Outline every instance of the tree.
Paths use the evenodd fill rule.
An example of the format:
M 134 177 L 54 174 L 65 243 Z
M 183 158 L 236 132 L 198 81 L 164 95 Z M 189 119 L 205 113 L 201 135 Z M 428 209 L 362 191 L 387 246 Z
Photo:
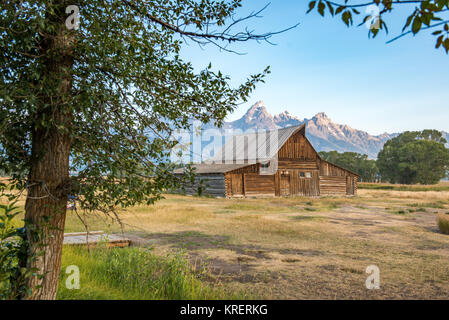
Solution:
M 342 20 L 348 27 L 353 24 L 353 16 L 357 16 L 363 14 L 358 10 L 365 10 L 366 13 L 359 26 L 364 24 L 369 27 L 369 36 L 376 37 L 380 30 L 384 30 L 388 34 L 388 28 L 385 21 L 385 17 L 399 7 L 405 7 L 411 10 L 405 21 L 404 26 L 399 35 L 388 41 L 389 43 L 409 34 L 416 34 L 422 31 L 429 31 L 433 30 L 432 35 L 436 37 L 436 48 L 443 48 L 449 54 L 449 0 L 374 0 L 363 2 L 353 2 L 346 0 L 344 2 L 337 2 L 325 0 L 309 1 L 309 8 L 308 13 L 316 9 L 320 15 L 324 17 L 326 11 L 332 16 L 336 16 L 340 15 Z
M 220 1 L 206 0 L 137 0 L 79 1 L 78 6 L 67 0 L 51 0 L 19 1 L 1 0 L 0 24 L 0 168 L 11 175 L 9 184 L 3 184 L 1 190 L 11 200 L 26 191 L 24 246 L 26 253 L 18 266 L 38 274 L 28 279 L 27 287 L 33 289 L 30 299 L 55 299 L 57 289 L 68 195 L 77 195 L 80 209 L 87 212 L 100 211 L 118 218 L 116 209 L 140 203 L 152 203 L 160 198 L 163 191 L 177 186 L 182 182 L 172 174 L 174 165 L 169 161 L 170 150 L 176 143 L 171 134 L 178 128 L 188 128 L 189 120 L 194 119 L 220 125 L 227 114 L 248 97 L 255 86 L 270 70 L 252 76 L 241 86 L 233 88 L 228 84 L 229 78 L 210 66 L 199 72 L 180 57 L 180 49 L 186 41 L 199 45 L 212 44 L 228 51 L 233 51 L 229 44 L 252 40 L 267 41 L 274 33 L 259 34 L 234 29 L 245 20 L 257 16 L 259 11 L 238 19 L 236 11 L 241 5 L 241 0 Z
M 376 161 L 369 159 L 367 155 L 357 153 L 353 152 L 347 152 L 341 153 L 334 151 L 327 152 L 321 151 L 323 152 L 319 152 L 320 157 L 325 160 L 342 167 L 352 171 L 360 175 L 360 180 L 363 182 L 373 182 L 377 180 L 378 174 L 378 169 L 376 165 Z
M 435 130 L 425 130 L 421 132 L 406 132 L 386 142 L 383 148 L 379 153 L 377 163 L 383 180 L 393 183 L 411 184 L 415 183 L 426 184 L 433 184 L 437 183 L 446 176 L 449 168 L 449 151 L 445 146 L 446 141 L 443 137 L 441 133 Z

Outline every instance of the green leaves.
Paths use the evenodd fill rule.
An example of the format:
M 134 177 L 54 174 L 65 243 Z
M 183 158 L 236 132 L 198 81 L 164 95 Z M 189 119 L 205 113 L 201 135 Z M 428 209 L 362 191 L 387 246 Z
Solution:
M 0 43 L 2 50 L 0 57 L 0 171 L 12 175 L 12 184 L 25 191 L 31 163 L 34 159 L 45 156 L 47 149 L 32 153 L 32 136 L 36 129 L 53 130 L 71 137 L 69 190 L 78 196 L 81 210 L 106 212 L 140 203 L 152 203 L 162 197 L 162 193 L 183 182 L 172 173 L 176 165 L 170 162 L 170 153 L 175 144 L 174 131 L 188 128 L 192 120 L 221 125 L 226 115 L 249 96 L 257 84 L 269 74 L 269 69 L 248 77 L 241 85 L 231 86 L 229 76 L 206 62 L 204 70 L 194 69 L 190 63 L 181 58 L 183 42 L 194 42 L 202 46 L 211 44 L 227 50 L 229 42 L 266 39 L 238 29 L 240 25 L 233 20 L 242 0 L 214 1 L 116 0 L 106 2 L 85 1 L 80 4 L 80 29 L 75 32 L 60 28 L 65 16 L 57 2 L 45 2 L 44 6 L 32 1 L 19 2 L 15 1 L 5 2 L 0 13 Z M 74 40 L 70 47 L 50 45 L 56 36 Z M 55 111 L 64 110 L 64 121 L 54 118 Z M 5 186 L 0 186 L 3 195 L 17 196 L 16 192 L 9 192 Z M 61 83 L 70 83 L 70 90 L 61 92 Z M 56 64 L 62 60 L 69 64 Z
M 318 11 L 321 16 L 324 16 L 325 6 L 326 8 L 325 4 L 325 2 L 324 4 L 321 0 L 318 5 Z
M 326 10 L 326 6 L 331 16 L 336 16 L 341 14 L 341 19 L 346 26 L 351 26 L 356 16 L 361 14 L 360 8 L 364 9 L 366 14 L 358 26 L 366 25 L 369 29 L 368 34 L 370 36 L 376 37 L 383 28 L 388 35 L 388 27 L 384 19 L 386 15 L 393 11 L 394 8 L 403 8 L 410 7 L 413 12 L 406 18 L 402 33 L 388 42 L 396 41 L 403 36 L 410 34 L 415 35 L 423 30 L 432 29 L 447 25 L 449 18 L 446 11 L 449 11 L 449 0 L 430 0 L 420 1 L 417 7 L 413 2 L 397 2 L 389 0 L 374 0 L 373 2 L 359 3 L 352 3 L 348 0 L 341 3 L 337 3 L 325 0 L 319 0 L 317 10 L 320 15 L 324 17 Z M 436 43 L 436 48 L 442 47 L 449 54 L 449 30 L 442 29 L 433 32 L 432 34 L 438 36 Z M 311 12 L 316 6 L 316 1 L 310 1 L 307 13 Z M 367 26 L 371 20 L 376 18 L 375 25 Z M 447 35 L 440 37 L 443 32 Z
M 309 8 L 307 12 L 307 13 L 311 12 L 314 8 L 316 3 L 316 1 L 312 1 L 310 2 L 309 3 Z
M 385 145 L 383 149 L 379 154 L 377 163 L 383 180 L 395 183 L 411 184 L 415 183 L 428 184 L 433 184 L 437 183 L 446 176 L 449 168 L 449 151 L 445 146 L 446 140 L 443 138 L 441 133 L 435 130 L 425 130 L 421 132 L 406 132 L 388 141 Z
M 342 12 L 342 17 L 341 17 L 345 24 L 349 27 L 353 23 L 352 16 L 351 12 L 349 10 Z
M 411 14 L 413 15 L 410 15 L 407 19 L 405 24 L 402 30 L 403 33 L 410 25 L 413 20 L 413 19 L 415 15 L 416 14 Z
M 0 300 L 9 299 L 15 299 L 24 293 L 25 284 L 25 280 L 27 276 L 26 271 L 22 271 L 19 262 L 23 254 L 24 246 L 24 239 L 23 228 L 17 227 L 18 218 L 17 216 L 21 213 L 15 205 L 15 201 L 7 205 L 0 204 Z
M 318 4 L 317 10 L 320 15 L 324 17 L 327 7 L 327 9 L 331 16 L 337 15 L 341 14 L 341 19 L 348 27 L 353 24 L 353 19 L 352 15 L 355 14 L 357 15 L 361 13 L 354 8 L 350 8 L 350 6 L 342 5 L 336 5 L 336 9 L 334 9 L 335 4 L 329 1 L 323 0 L 325 1 L 320 0 Z M 316 0 L 309 3 L 309 8 L 307 13 L 311 12 L 315 7 Z
M 414 34 L 418 33 L 421 28 L 422 24 L 422 21 L 420 17 L 418 16 L 419 17 L 415 17 L 414 21 L 413 19 L 412 30 L 413 34 Z
M 445 49 L 446 53 L 449 53 L 449 27 L 448 23 L 445 23 L 443 28 L 442 30 L 438 30 L 432 33 L 432 35 L 438 36 L 436 42 L 436 46 L 435 46 L 437 49 L 441 47 L 441 46 Z
M 335 14 L 337 15 L 347 8 L 346 6 L 340 6 L 335 10 Z
M 446 37 L 444 40 L 444 36 L 441 36 L 437 38 L 436 48 L 439 48 L 442 44 L 447 54 L 448 52 L 449 54 L 449 37 Z

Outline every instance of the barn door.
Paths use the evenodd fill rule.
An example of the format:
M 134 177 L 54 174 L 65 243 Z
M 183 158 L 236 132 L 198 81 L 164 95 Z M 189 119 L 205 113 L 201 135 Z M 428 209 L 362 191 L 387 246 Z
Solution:
M 288 175 L 281 175 L 280 178 L 280 195 L 282 196 L 286 196 L 290 195 L 290 176 Z
M 346 194 L 349 195 L 354 195 L 354 179 L 350 176 L 346 176 Z
M 231 174 L 231 187 L 232 195 L 235 196 L 243 195 L 243 178 L 242 174 Z

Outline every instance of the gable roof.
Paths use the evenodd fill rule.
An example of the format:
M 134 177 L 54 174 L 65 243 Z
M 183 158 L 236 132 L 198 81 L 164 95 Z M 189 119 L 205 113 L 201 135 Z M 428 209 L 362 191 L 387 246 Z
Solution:
M 238 161 L 242 161 L 252 163 L 256 163 L 269 161 L 274 157 L 275 157 L 280 149 L 292 135 L 301 130 L 305 130 L 305 124 L 298 126 L 292 126 L 284 128 L 272 130 L 260 130 L 230 137 L 223 147 L 212 157 L 204 162 L 210 164 Z

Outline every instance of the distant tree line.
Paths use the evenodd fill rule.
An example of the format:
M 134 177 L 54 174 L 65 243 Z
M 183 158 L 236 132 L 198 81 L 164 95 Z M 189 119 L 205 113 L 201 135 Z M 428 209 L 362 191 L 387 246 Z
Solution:
M 383 182 L 406 184 L 435 184 L 448 176 L 449 168 L 449 150 L 445 145 L 447 142 L 442 133 L 436 130 L 425 130 L 423 131 L 407 131 L 392 139 L 386 142 L 382 150 L 379 152 L 377 161 L 369 159 L 367 155 L 351 152 L 340 153 L 336 151 L 324 152 L 319 153 L 323 159 L 352 171 L 360 175 L 360 181 L 365 182 L 376 182 L 380 180 Z
M 344 168 L 356 173 L 360 175 L 360 181 L 365 182 L 375 182 L 379 180 L 379 170 L 376 164 L 375 160 L 368 159 L 368 155 L 352 152 L 348 152 L 340 153 L 336 151 L 325 152 L 323 151 L 318 153 L 324 161 L 325 160 Z

